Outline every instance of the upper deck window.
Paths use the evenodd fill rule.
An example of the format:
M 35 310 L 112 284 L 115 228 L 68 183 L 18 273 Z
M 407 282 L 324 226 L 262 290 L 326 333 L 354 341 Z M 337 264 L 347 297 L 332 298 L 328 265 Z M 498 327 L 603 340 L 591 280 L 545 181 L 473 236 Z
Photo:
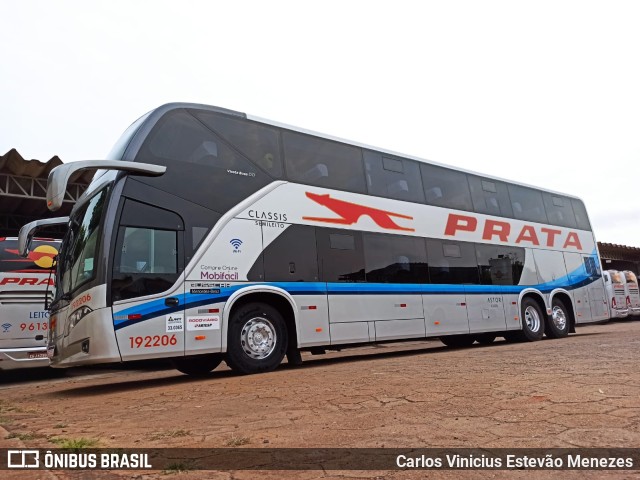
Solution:
M 572 228 L 576 228 L 576 219 L 571 204 L 570 199 L 549 193 L 543 193 L 543 198 L 548 219 L 550 224 Z
M 359 148 L 328 140 L 288 131 L 283 131 L 284 152 L 287 174 L 288 178 L 292 181 L 310 185 L 360 193 L 365 193 L 365 178 L 363 168 L 361 152 Z
M 429 164 L 421 164 L 420 167 L 422 175 L 422 180 L 427 204 L 448 208 L 470 211 L 473 210 L 467 175 L 465 173 Z
M 424 203 L 424 195 L 418 163 L 409 160 L 389 157 L 376 152 L 364 151 L 364 158 L 368 193 L 373 195 L 395 199 L 415 202 Z
M 591 230 L 590 224 L 588 219 L 586 210 L 583 202 L 577 199 L 571 199 L 571 203 L 576 220 L 577 228 L 585 230 Z
M 212 131 L 185 110 L 178 109 L 168 112 L 153 128 L 136 157 L 136 161 L 145 162 L 167 166 L 167 174 L 156 178 L 137 177 L 136 180 L 166 191 L 221 213 L 225 212 L 238 203 L 269 183 L 271 179 L 267 174 L 230 147 Z
M 548 223 L 541 192 L 533 189 L 515 185 L 509 185 L 508 189 L 513 210 L 514 218 L 521 220 L 543 223 Z
M 506 184 L 499 181 L 483 179 L 469 174 L 468 180 L 475 212 L 492 215 L 512 217 L 513 213 Z
M 267 172 L 274 178 L 282 178 L 283 171 L 278 130 L 247 120 L 210 112 L 200 111 L 193 111 L 194 115 L 231 144 L 254 163 Z

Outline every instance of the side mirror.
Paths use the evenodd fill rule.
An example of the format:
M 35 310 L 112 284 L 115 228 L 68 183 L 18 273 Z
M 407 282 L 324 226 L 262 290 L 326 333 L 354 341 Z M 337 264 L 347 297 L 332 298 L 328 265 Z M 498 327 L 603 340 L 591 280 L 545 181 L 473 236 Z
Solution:
M 62 206 L 68 182 L 73 174 L 78 171 L 89 169 L 95 169 L 116 170 L 125 171 L 133 175 L 150 176 L 159 176 L 165 173 L 167 167 L 156 165 L 143 163 L 112 160 L 84 160 L 60 165 L 51 170 L 48 177 L 47 192 L 46 196 L 47 200 L 47 206 L 50 211 L 56 211 Z
M 57 217 L 55 218 L 36 220 L 25 225 L 20 229 L 18 239 L 18 250 L 20 256 L 25 257 L 29 254 L 31 242 L 37 230 L 41 229 L 43 227 L 55 225 L 64 225 L 69 223 L 69 217 Z

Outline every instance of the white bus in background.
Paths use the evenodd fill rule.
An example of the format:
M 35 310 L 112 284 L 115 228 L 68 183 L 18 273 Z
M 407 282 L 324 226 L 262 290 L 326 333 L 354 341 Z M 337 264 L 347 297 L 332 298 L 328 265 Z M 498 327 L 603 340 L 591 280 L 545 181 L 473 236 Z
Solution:
M 608 270 L 603 273 L 604 279 L 610 313 L 611 318 L 625 318 L 629 315 L 629 311 L 627 304 L 625 286 L 625 278 L 623 274 L 616 270 Z
M 171 357 L 180 371 L 192 374 L 208 373 L 223 360 L 238 373 L 256 373 L 275 369 L 286 354 L 291 362 L 300 362 L 300 350 L 320 351 L 367 343 L 436 337 L 450 347 L 492 342 L 497 337 L 526 341 L 563 337 L 574 331 L 575 325 L 609 319 L 597 247 L 584 205 L 578 198 L 289 127 L 221 108 L 189 104 L 167 104 L 143 116 L 127 129 L 106 160 L 74 162 L 58 167 L 49 174 L 48 205 L 52 211 L 60 207 L 67 181 L 76 171 L 89 168 L 102 169 L 73 208 L 62 244 L 56 277 L 56 296 L 52 305 L 49 350 L 54 367 Z M 37 226 L 28 224 L 19 233 L 26 240 Z
M 0 370 L 33 367 L 45 367 L 49 365 L 46 348 L 49 322 L 49 314 L 45 307 L 45 298 L 52 299 L 54 282 L 52 271 L 53 261 L 58 252 L 60 242 L 52 239 L 34 239 L 28 258 L 24 258 L 19 255 L 17 238 L 0 238 Z
M 629 309 L 629 315 L 636 316 L 640 316 L 640 294 L 637 278 L 633 271 L 626 270 L 621 272 L 625 281 L 625 295 L 627 308 Z

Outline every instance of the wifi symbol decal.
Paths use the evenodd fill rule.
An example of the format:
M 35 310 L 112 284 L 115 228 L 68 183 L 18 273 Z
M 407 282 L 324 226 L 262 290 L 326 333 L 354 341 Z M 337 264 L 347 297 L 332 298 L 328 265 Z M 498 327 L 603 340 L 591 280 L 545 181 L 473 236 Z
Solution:
M 243 241 L 239 239 L 235 238 L 237 239 L 231 239 L 229 243 L 234 247 L 234 251 L 239 251 L 240 246 L 243 244 Z
M 4 333 L 8 332 L 9 328 L 13 325 L 9 323 L 5 323 L 0 326 L 4 329 Z

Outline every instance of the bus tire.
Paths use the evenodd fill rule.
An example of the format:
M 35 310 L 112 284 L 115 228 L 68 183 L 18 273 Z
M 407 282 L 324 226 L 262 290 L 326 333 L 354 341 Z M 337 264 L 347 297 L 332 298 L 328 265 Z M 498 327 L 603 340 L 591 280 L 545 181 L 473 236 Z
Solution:
M 468 347 L 472 345 L 475 341 L 475 337 L 471 335 L 465 334 L 457 335 L 443 336 L 439 337 L 442 343 L 449 347 L 454 348 L 459 348 Z
M 172 362 L 175 368 L 182 373 L 194 376 L 201 376 L 209 374 L 212 371 L 220 364 L 223 358 L 223 354 L 204 354 L 202 355 L 174 358 Z
M 497 337 L 497 335 L 493 333 L 484 333 L 480 334 L 476 334 L 474 337 L 476 342 L 482 345 L 488 345 L 493 343 Z
M 242 374 L 251 374 L 271 371 L 276 369 L 280 364 L 287 350 L 288 340 L 287 329 L 284 319 L 277 309 L 265 303 L 249 303 L 237 309 L 232 315 L 229 325 L 226 362 L 235 372 Z
M 552 315 L 547 317 L 546 329 L 545 329 L 547 338 L 553 338 L 553 339 L 566 337 L 569 333 L 570 319 L 566 305 L 561 299 L 554 298 L 552 304 Z
M 545 329 L 545 318 L 538 304 L 534 299 L 527 297 L 522 300 L 521 306 L 522 330 L 515 335 L 522 341 L 537 341 L 542 339 Z

